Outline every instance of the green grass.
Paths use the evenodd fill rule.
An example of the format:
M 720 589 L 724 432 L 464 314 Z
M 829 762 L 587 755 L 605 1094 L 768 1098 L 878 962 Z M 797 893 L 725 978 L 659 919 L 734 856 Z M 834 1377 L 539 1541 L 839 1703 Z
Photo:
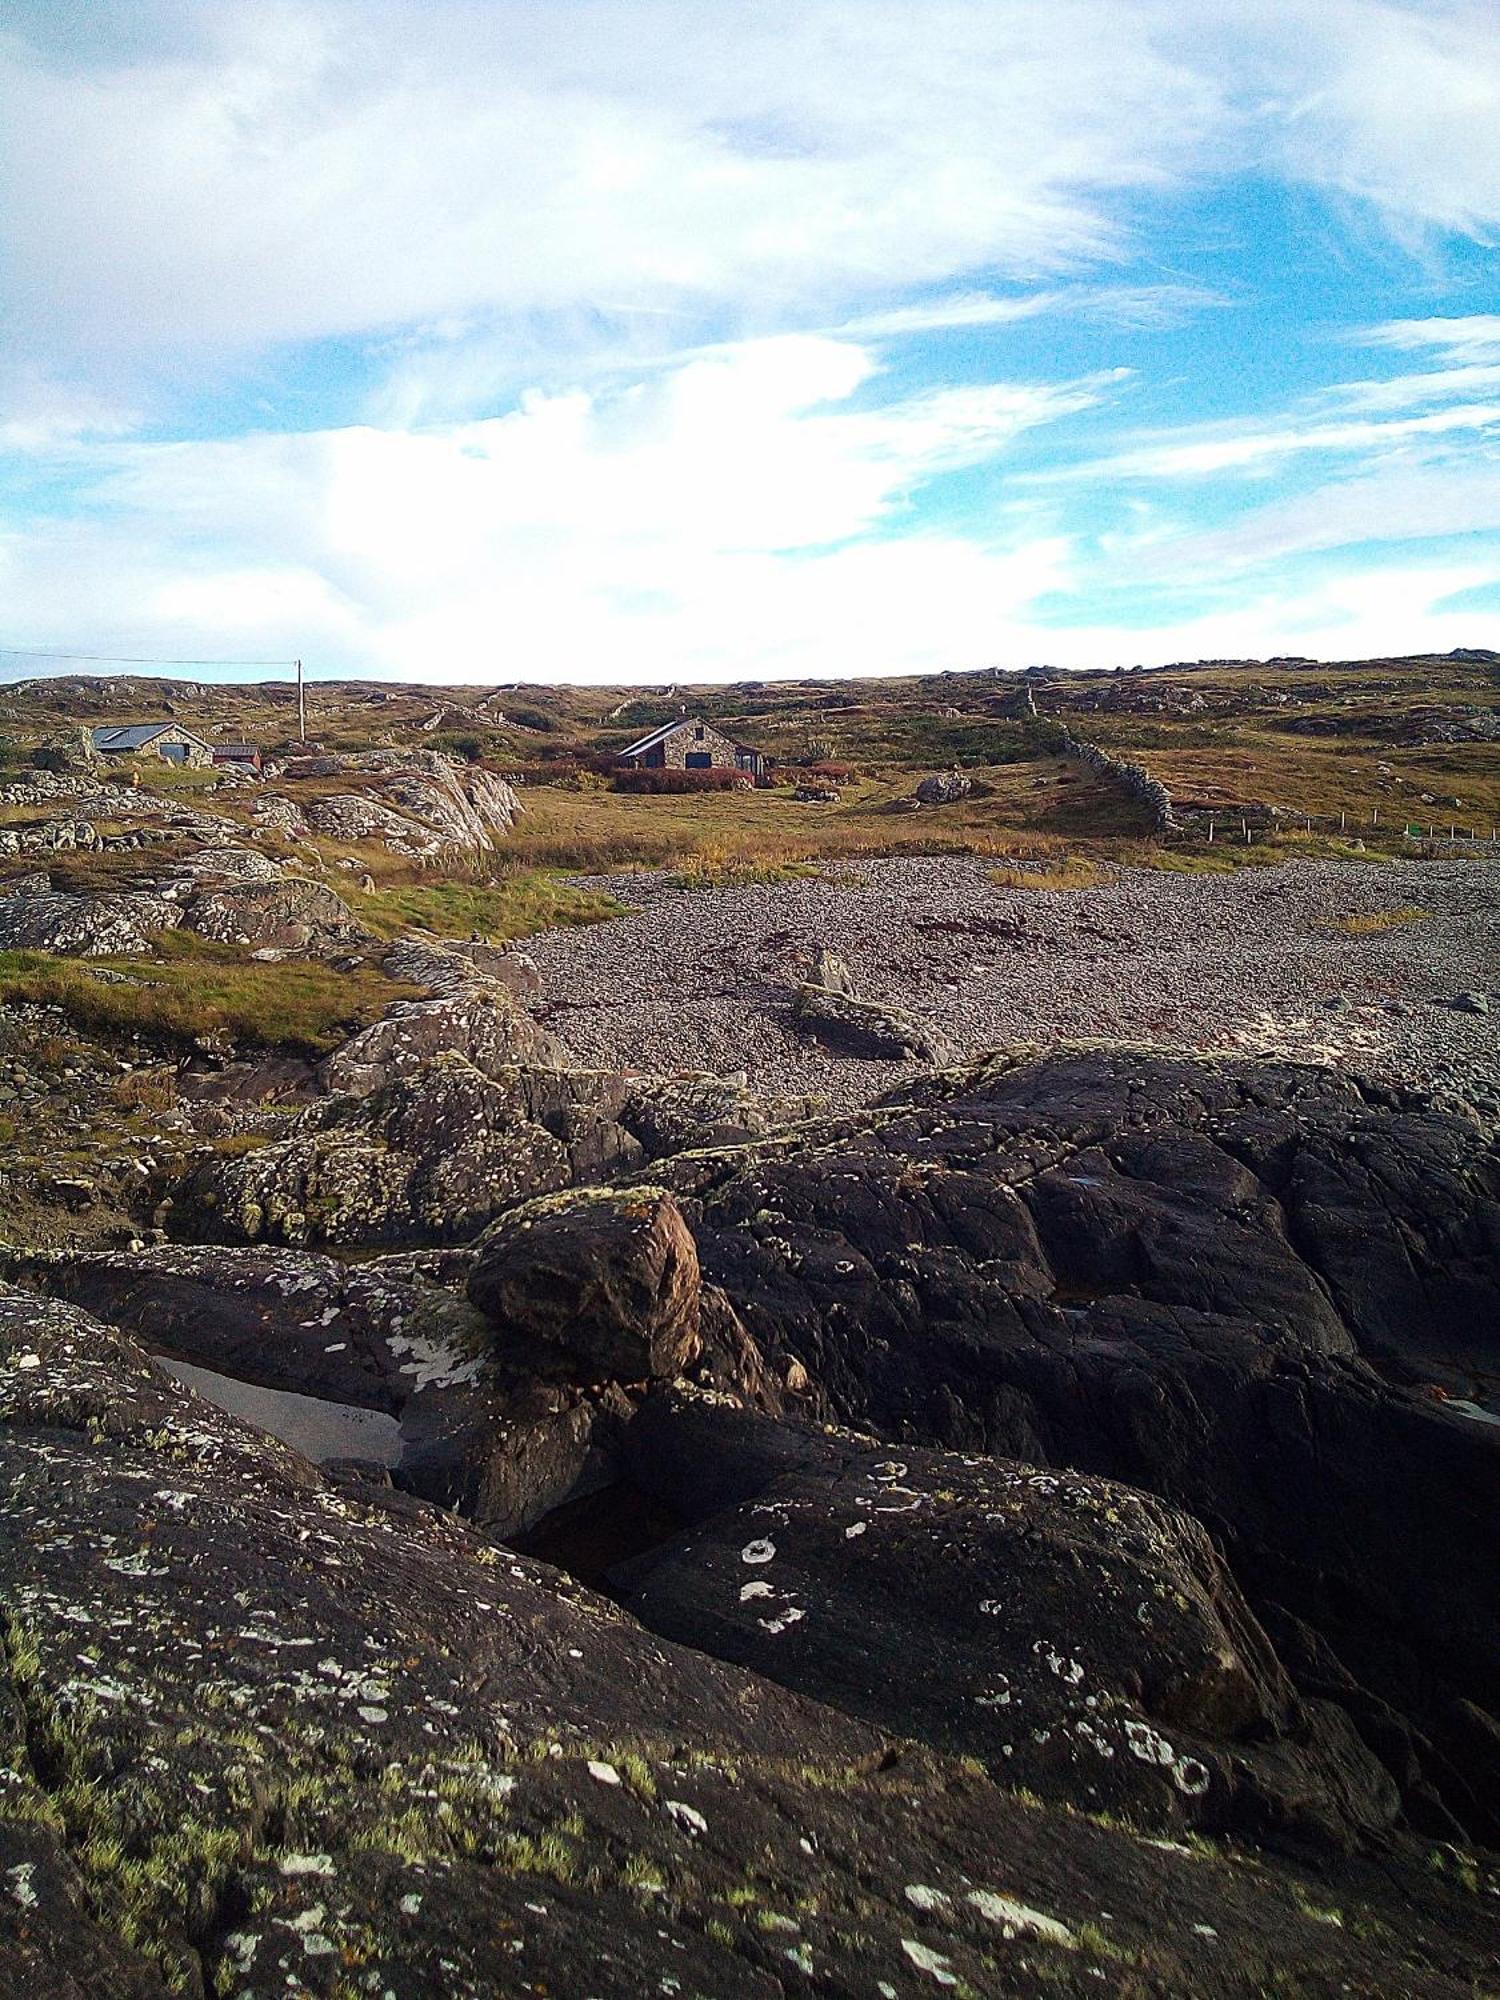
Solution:
M 389 938 L 419 926 L 441 936 L 466 938 L 476 934 L 492 942 L 506 942 L 552 927 L 596 922 L 620 913 L 621 905 L 605 893 L 581 888 L 553 871 L 522 867 L 491 881 L 482 882 L 435 875 L 377 885 L 373 892 L 344 890 L 353 912 L 377 934 Z
M 169 1043 L 190 1043 L 198 1036 L 219 1032 L 250 1044 L 310 1054 L 323 1053 L 380 1014 L 392 1002 L 415 992 L 365 964 L 346 972 L 315 961 L 253 962 L 234 947 L 211 944 L 190 933 L 169 931 L 157 939 L 158 957 L 81 961 L 39 951 L 0 951 L 0 1001 L 60 1006 L 73 1028 L 98 1034 L 140 1034 Z M 123 975 L 131 984 L 121 984 L 96 977 L 99 970 Z

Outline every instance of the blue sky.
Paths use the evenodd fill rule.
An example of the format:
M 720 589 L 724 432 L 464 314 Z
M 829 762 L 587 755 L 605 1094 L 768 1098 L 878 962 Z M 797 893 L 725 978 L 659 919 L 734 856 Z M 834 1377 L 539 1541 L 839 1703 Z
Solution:
M 0 54 L 0 645 L 225 660 L 304 657 L 311 671 L 443 680 L 676 680 L 1305 653 L 1329 658 L 1500 641 L 1500 9 L 1485 0 L 722 0 L 125 0 L 10 0 Z M 38 670 L 17 650 L 0 674 Z

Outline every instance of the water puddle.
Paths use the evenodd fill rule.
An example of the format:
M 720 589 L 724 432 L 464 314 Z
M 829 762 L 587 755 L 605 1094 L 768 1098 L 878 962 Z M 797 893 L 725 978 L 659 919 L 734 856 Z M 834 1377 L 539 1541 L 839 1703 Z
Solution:
M 224 1411 L 270 1433 L 319 1465 L 350 1458 L 395 1468 L 403 1451 L 399 1421 L 389 1413 L 253 1384 L 165 1355 L 156 1355 L 156 1364 L 172 1377 Z

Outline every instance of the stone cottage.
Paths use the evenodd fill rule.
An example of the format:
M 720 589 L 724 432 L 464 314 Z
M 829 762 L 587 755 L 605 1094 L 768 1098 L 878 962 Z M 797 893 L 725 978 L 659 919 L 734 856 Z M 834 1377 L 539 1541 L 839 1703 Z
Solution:
M 697 718 L 685 717 L 652 731 L 619 753 L 620 765 L 638 769 L 738 769 L 759 778 L 766 769 L 763 753 L 731 738 L 711 724 Z
M 195 767 L 210 767 L 214 760 L 212 745 L 194 732 L 176 723 L 164 723 L 96 726 L 91 733 L 94 750 L 104 758 L 122 757 L 137 758 L 156 756 L 167 762 Z

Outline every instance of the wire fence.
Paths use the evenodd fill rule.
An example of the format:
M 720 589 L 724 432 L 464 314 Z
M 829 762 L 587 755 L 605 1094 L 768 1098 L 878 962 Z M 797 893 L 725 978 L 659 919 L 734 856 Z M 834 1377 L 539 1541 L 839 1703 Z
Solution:
M 1307 813 L 1269 807 L 1253 814 L 1237 808 L 1216 812 L 1213 808 L 1184 808 L 1180 803 L 1175 809 L 1183 822 L 1202 832 L 1208 842 L 1226 838 L 1250 844 L 1258 833 L 1269 831 L 1328 831 L 1351 839 L 1369 832 L 1413 842 L 1440 842 L 1459 846 L 1496 845 L 1500 832 L 1495 825 L 1468 824 L 1455 820 L 1421 821 L 1382 813 L 1379 808 L 1340 811 L 1336 814 Z

